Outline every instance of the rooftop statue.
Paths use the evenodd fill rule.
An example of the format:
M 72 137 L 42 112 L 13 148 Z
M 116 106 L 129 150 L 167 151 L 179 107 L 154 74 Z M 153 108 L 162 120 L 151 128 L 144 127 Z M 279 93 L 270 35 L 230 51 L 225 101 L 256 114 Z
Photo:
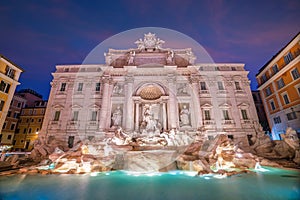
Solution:
M 152 51 L 157 49 L 161 49 L 162 47 L 160 46 L 166 42 L 156 37 L 156 35 L 149 32 L 148 34 L 144 34 L 144 40 L 140 39 L 135 42 L 135 44 L 137 44 L 139 50 L 143 50 L 145 49 L 147 51 Z

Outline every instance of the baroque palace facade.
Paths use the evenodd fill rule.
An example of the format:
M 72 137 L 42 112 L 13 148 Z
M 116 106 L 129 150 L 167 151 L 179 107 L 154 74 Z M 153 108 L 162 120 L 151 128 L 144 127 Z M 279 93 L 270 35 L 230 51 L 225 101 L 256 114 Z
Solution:
M 47 139 L 55 138 L 68 142 L 70 148 L 78 140 L 93 139 L 99 139 L 112 136 L 120 127 L 127 133 L 137 135 L 155 135 L 172 130 L 179 134 L 202 135 L 211 139 L 218 134 L 225 134 L 236 142 L 244 146 L 249 145 L 249 139 L 258 132 L 261 131 L 247 76 L 248 72 L 244 68 L 244 64 L 232 63 L 208 64 L 194 64 L 195 57 L 191 49 L 171 49 L 162 47 L 163 41 L 157 38 L 155 34 L 147 33 L 144 38 L 137 41 L 138 48 L 123 50 L 117 50 L 111 49 L 105 54 L 106 64 L 92 65 L 58 65 L 53 75 L 52 86 L 42 128 L 39 136 Z

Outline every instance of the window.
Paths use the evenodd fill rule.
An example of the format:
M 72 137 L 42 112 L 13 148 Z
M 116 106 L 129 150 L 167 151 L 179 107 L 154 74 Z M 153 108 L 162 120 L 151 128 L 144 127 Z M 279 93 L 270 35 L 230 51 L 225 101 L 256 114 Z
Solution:
M 289 104 L 290 102 L 287 94 L 283 94 L 282 96 L 284 100 L 285 104 Z
M 263 74 L 261 78 L 262 82 L 266 82 L 267 81 L 267 77 L 266 74 Z
M 207 120 L 211 120 L 210 111 L 208 110 L 204 110 L 204 119 Z
M 275 74 L 279 71 L 278 66 L 276 63 L 275 66 L 274 64 L 272 68 L 273 74 Z
M 0 100 L 0 111 L 2 111 L 5 103 L 5 102 L 6 101 Z
M 17 107 L 20 108 L 21 108 L 22 104 L 23 103 L 18 102 Z
M 97 111 L 92 111 L 91 121 L 96 121 L 97 119 Z
M 7 140 L 11 140 L 12 139 L 12 135 L 8 135 L 7 138 Z
M 228 110 L 223 110 L 223 116 L 225 120 L 230 120 L 229 115 L 229 114 Z
M 30 129 L 29 127 L 28 133 L 31 133 L 32 131 L 31 127 Z
M 70 120 L 74 121 L 78 121 L 78 117 L 79 111 L 73 111 L 72 119 Z
M 240 83 L 236 81 L 235 82 L 234 81 L 236 90 L 241 90 Z
M 40 118 L 39 117 L 38 122 L 42 122 L 42 119 Z
M 31 119 L 31 122 L 34 122 L 34 119 Z
M 61 86 L 60 91 L 65 91 L 66 87 L 66 83 L 62 83 Z
M 36 128 L 36 134 L 39 130 L 39 128 Z
M 297 116 L 295 111 L 285 114 L 287 115 L 287 119 L 290 120 L 297 119 Z
M 269 88 L 268 86 L 265 90 L 266 96 L 270 96 L 272 93 L 270 86 Z
M 234 136 L 232 135 L 227 135 L 228 139 L 229 139 L 233 140 L 234 138 Z
M 277 81 L 277 85 L 278 89 L 280 89 L 285 86 L 284 80 L 281 78 Z
M 6 66 L 6 70 L 5 75 L 6 75 L 11 78 L 13 79 L 14 78 L 15 70 L 8 66 Z
M 8 111 L 7 113 L 7 117 L 11 117 L 11 111 Z
M 6 127 L 7 122 L 6 121 L 3 125 L 2 129 L 5 129 Z
M 276 109 L 274 101 L 270 101 L 270 105 L 272 110 L 275 110 Z
M 23 133 L 25 134 L 27 131 L 26 127 L 25 129 L 24 127 Z
M 19 117 L 19 112 L 15 112 L 14 114 L 14 118 L 18 119 Z
M 253 94 L 252 95 L 253 99 L 256 103 L 258 101 L 257 98 L 257 96 Z
M 200 82 L 200 86 L 201 90 L 207 90 L 206 83 L 204 82 Z
M 277 124 L 281 123 L 281 119 L 279 115 L 278 117 L 274 117 L 273 119 L 275 124 Z
M 58 121 L 60 117 L 60 111 L 55 111 L 54 120 L 54 121 Z
M 245 110 L 241 110 L 242 118 L 244 120 L 248 120 L 248 118 L 247 111 Z
M 12 130 L 12 132 L 15 128 L 15 124 L 11 124 L 10 130 Z
M 8 93 L 10 88 L 10 84 L 7 83 L 2 80 L 0 84 L 0 91 L 7 93 Z
M 298 79 L 300 76 L 299 72 L 297 68 L 296 68 L 291 71 L 291 72 L 294 80 Z
M 78 86 L 77 91 L 82 91 L 83 89 L 83 83 L 79 83 Z
M 98 82 L 97 84 L 96 82 L 95 91 L 100 91 L 100 83 Z
M 69 72 L 69 68 L 64 68 L 64 72 Z
M 220 90 L 224 90 L 224 87 L 223 82 L 219 81 L 217 82 L 218 86 L 219 91 Z
M 288 53 L 288 54 L 284 56 L 284 60 L 286 64 L 290 63 L 293 59 L 291 52 Z
M 232 72 L 233 71 L 236 71 L 236 67 L 231 67 Z
M 300 95 L 300 86 L 297 86 L 296 89 L 298 93 L 299 97 Z

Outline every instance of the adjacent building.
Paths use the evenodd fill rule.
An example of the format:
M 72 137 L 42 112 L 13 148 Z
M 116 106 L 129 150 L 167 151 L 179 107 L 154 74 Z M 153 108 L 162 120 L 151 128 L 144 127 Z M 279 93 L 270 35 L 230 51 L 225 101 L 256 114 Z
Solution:
M 267 119 L 264 107 L 263 102 L 260 95 L 259 91 L 252 91 L 252 94 L 254 102 L 258 116 L 259 122 L 261 125 L 263 129 L 264 132 L 265 130 L 265 133 L 270 133 L 270 127 L 269 129 L 268 119 Z
M 175 130 L 179 134 L 203 135 L 211 139 L 218 134 L 225 134 L 241 145 L 247 146 L 251 137 L 261 130 L 253 100 L 249 80 L 243 64 L 239 63 L 221 63 L 215 64 L 200 63 L 194 64 L 195 58 L 191 48 L 181 49 L 162 48 L 163 41 L 159 40 L 154 34 L 148 33 L 144 38 L 137 41 L 138 47 L 130 49 L 120 50 L 109 49 L 105 56 L 106 63 L 95 65 L 57 65 L 51 84 L 51 90 L 42 129 L 39 136 L 48 139 L 55 138 L 65 141 L 71 148 L 76 141 L 88 139 L 111 137 L 117 128 L 121 128 L 129 134 L 140 135 L 152 135 L 166 131 Z
M 26 151 L 30 151 L 33 147 L 34 142 L 38 137 L 38 135 L 42 127 L 42 125 L 44 117 L 47 104 L 47 101 L 42 100 L 34 101 L 34 105 L 30 106 L 27 106 L 22 109 L 19 119 L 19 121 L 15 135 L 13 143 L 13 146 L 14 150 L 19 151 L 19 150 Z
M 300 61 L 300 32 L 293 39 L 274 56 L 261 68 L 256 76 L 258 84 L 258 89 L 261 95 L 272 134 L 272 138 L 275 140 L 281 139 L 280 134 L 284 134 L 288 126 L 294 129 L 300 134 Z
M 20 75 L 23 71 L 23 69 L 18 66 L 2 55 L 0 55 L 0 138 L 5 140 L 8 138 L 3 138 L 2 131 L 3 126 L 5 122 L 6 117 L 8 113 L 11 102 L 17 85 L 21 84 L 18 82 Z
M 3 144 L 11 146 L 13 145 L 13 141 L 15 132 L 17 129 L 17 127 L 21 112 L 23 107 L 25 107 L 26 103 L 26 99 L 21 96 L 20 96 L 17 94 L 15 94 L 12 100 L 2 129 L 2 133 L 1 144 Z

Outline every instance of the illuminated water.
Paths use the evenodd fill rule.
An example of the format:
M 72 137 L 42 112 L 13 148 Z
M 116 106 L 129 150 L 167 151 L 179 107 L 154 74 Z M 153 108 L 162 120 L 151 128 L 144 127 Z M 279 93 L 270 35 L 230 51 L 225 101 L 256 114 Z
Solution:
M 270 171 L 247 174 L 236 175 L 228 178 L 224 178 L 209 176 L 194 177 L 189 174 L 177 171 L 166 173 L 141 175 L 133 174 L 129 174 L 123 171 L 118 171 L 106 173 L 79 175 L 24 175 L 0 176 L 0 200 L 23 199 L 38 199 L 42 200 L 63 199 L 70 199 L 74 200 L 81 199 L 147 199 L 161 199 L 165 200 L 170 199 L 183 199 L 187 200 L 200 199 L 249 199 L 253 200 L 262 199 L 282 199 L 286 200 L 291 199 L 299 199 L 300 195 L 300 191 L 299 184 L 300 176 L 298 172 L 273 168 L 266 168 Z

